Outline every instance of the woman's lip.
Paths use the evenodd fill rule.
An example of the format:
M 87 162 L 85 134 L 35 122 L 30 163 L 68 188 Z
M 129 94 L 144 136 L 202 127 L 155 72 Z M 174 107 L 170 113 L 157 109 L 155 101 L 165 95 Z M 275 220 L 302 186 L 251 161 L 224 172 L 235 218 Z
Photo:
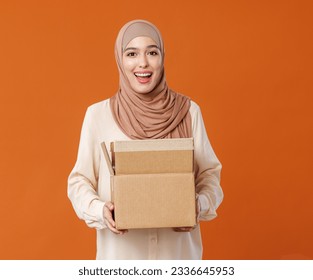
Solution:
M 151 78 L 153 73 L 150 71 L 138 71 L 134 72 L 134 75 L 139 83 L 141 84 L 145 84 L 150 82 Z M 138 76 L 135 74 L 150 74 L 150 76 Z
M 138 82 L 142 84 L 145 84 L 150 82 L 151 78 L 151 76 L 149 77 L 141 77 L 135 76 Z

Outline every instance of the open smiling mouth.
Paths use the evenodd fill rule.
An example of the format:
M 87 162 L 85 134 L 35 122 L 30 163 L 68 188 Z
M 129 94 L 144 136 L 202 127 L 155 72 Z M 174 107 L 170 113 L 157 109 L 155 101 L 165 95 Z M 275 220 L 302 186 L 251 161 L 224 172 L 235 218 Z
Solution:
M 150 81 L 152 74 L 152 72 L 147 72 L 143 73 L 135 72 L 134 74 L 137 79 L 140 83 L 146 83 Z

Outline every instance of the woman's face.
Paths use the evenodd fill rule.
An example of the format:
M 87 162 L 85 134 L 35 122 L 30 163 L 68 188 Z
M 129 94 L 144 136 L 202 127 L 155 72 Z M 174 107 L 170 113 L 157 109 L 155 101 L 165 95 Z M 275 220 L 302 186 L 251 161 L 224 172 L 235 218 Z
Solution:
M 155 87 L 159 81 L 162 73 L 162 60 L 161 53 L 154 40 L 149 37 L 137 37 L 129 42 L 124 51 L 122 61 L 124 70 L 127 77 L 133 90 L 138 93 L 142 94 L 146 94 L 152 91 Z

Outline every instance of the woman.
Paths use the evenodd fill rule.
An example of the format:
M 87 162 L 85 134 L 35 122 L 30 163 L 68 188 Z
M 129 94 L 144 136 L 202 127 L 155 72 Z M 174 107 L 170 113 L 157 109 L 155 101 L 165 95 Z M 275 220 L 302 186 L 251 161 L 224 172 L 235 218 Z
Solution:
M 220 175 L 221 165 L 216 157 L 208 139 L 199 107 L 187 97 L 176 93 L 168 88 L 165 78 L 164 69 L 164 50 L 162 38 L 157 28 L 151 23 L 141 20 L 136 20 L 128 23 L 119 31 L 115 46 L 115 53 L 120 79 L 119 89 L 115 96 L 109 99 L 90 106 L 86 113 L 82 129 L 77 161 L 69 177 L 68 184 L 68 195 L 79 218 L 84 219 L 88 226 L 97 230 L 97 259 L 202 259 L 202 244 L 199 224 L 193 228 L 140 229 L 125 231 L 116 230 L 112 214 L 114 207 L 110 195 L 110 175 L 100 147 L 101 142 L 105 142 L 109 149 L 110 142 L 119 140 L 194 137 L 194 149 L 196 190 L 197 220 L 210 220 L 216 217 L 216 210 L 224 197 L 220 185 Z

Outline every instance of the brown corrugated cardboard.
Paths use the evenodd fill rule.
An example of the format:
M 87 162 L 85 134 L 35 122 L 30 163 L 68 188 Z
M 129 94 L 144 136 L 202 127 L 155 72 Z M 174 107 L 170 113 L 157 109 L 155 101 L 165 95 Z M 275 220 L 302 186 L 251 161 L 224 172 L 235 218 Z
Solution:
M 114 195 L 115 215 L 116 227 L 120 229 L 141 228 L 195 226 L 195 202 L 194 177 L 193 173 L 164 173 L 162 174 L 121 175 L 114 177 Z
M 111 190 L 112 200 L 115 206 L 115 221 L 118 229 L 146 228 L 179 227 L 194 226 L 196 222 L 195 219 L 195 187 L 193 169 L 193 138 L 183 139 L 177 139 L 139 140 L 123 141 L 119 141 L 111 143 L 111 148 L 113 164 L 109 169 L 112 176 L 111 185 Z M 104 143 L 102 143 L 103 152 L 109 166 L 112 165 Z
M 114 159 L 113 163 L 116 175 L 127 174 L 145 174 L 168 173 L 182 173 L 193 172 L 193 138 L 179 138 L 177 139 L 166 139 L 144 140 L 122 141 L 113 142 L 111 145 L 111 151 Z
M 180 173 L 192 172 L 193 165 L 192 160 L 193 156 L 192 151 L 187 150 L 185 151 L 157 151 L 135 152 L 115 152 L 115 175 L 128 174 L 147 174 L 166 173 L 170 172 L 173 173 L 182 172 Z

